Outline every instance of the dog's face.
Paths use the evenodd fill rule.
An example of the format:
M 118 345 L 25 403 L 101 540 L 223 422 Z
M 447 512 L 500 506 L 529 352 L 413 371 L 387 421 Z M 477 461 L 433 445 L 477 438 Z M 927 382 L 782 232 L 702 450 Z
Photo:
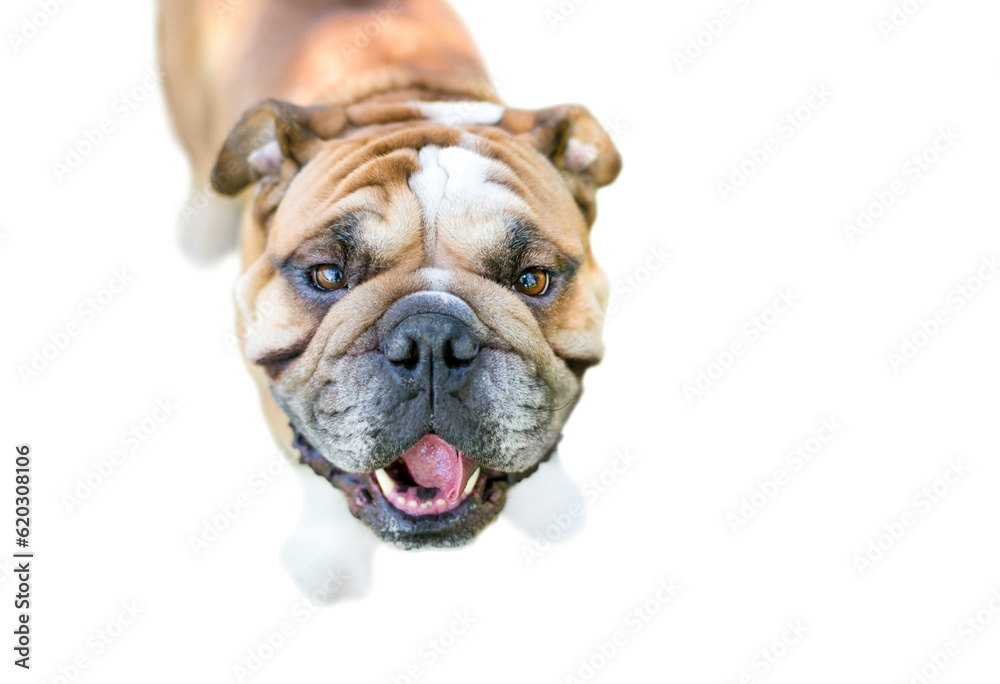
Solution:
M 593 191 L 616 176 L 621 162 L 612 144 L 586 111 L 575 107 L 528 113 L 484 103 L 303 108 L 267 100 L 248 112 L 230 135 L 212 178 L 217 190 L 232 194 L 257 181 L 252 236 L 243 246 L 247 269 L 236 288 L 245 353 L 290 421 L 303 460 L 347 495 L 351 511 L 380 537 L 404 547 L 460 545 L 470 540 L 500 512 L 509 486 L 532 472 L 552 451 L 580 393 L 583 372 L 602 358 L 600 335 L 608 284 L 590 252 L 589 229 L 594 217 Z

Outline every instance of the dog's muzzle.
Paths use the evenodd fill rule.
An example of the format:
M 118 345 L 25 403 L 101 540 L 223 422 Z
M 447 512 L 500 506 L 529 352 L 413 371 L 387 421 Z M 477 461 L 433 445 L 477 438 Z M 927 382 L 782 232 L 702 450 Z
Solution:
M 424 546 L 454 546 L 466 543 L 495 518 L 503 506 L 509 486 L 533 472 L 538 463 L 519 473 L 496 470 L 468 455 L 459 448 L 479 426 L 480 418 L 465 405 L 479 375 L 484 372 L 489 332 L 467 303 L 455 295 L 437 291 L 422 291 L 402 297 L 388 309 L 373 327 L 377 343 L 373 351 L 371 382 L 377 383 L 398 408 L 396 419 L 386 428 L 393 432 L 392 441 L 404 447 L 372 465 L 374 472 L 348 472 L 328 461 L 295 426 L 295 443 L 302 461 L 345 493 L 352 513 L 384 539 L 405 548 Z

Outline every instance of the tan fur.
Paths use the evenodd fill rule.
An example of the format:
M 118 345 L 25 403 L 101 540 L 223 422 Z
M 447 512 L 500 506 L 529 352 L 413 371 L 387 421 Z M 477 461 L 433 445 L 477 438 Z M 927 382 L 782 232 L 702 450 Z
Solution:
M 240 322 L 250 369 L 260 387 L 267 417 L 279 443 L 290 449 L 291 432 L 268 387 L 290 404 L 314 382 L 320 360 L 357 351 L 367 329 L 399 296 L 429 287 L 427 266 L 450 274 L 447 290 L 466 300 L 492 335 L 493 344 L 521 355 L 570 408 L 579 390 L 566 360 L 598 361 L 603 353 L 600 333 L 608 286 L 590 251 L 589 228 L 594 219 L 593 190 L 614 180 L 621 163 L 612 144 L 583 107 L 564 107 L 532 112 L 508 109 L 499 124 L 447 126 L 423 120 L 408 102 L 443 100 L 498 101 L 469 36 L 448 6 L 435 0 L 410 0 L 397 4 L 334 2 L 318 0 L 242 0 L 221 15 L 214 0 L 163 0 L 161 7 L 161 58 L 174 122 L 197 179 L 207 179 L 228 134 L 227 149 L 216 168 L 216 186 L 237 193 L 248 181 L 259 181 L 255 202 L 245 210 L 240 227 L 240 251 L 245 274 L 236 289 Z M 494 243 L 500 217 L 486 214 L 454 216 L 438 225 L 433 245 L 428 243 L 421 208 L 406 182 L 419 168 L 418 151 L 428 145 L 469 148 L 497 165 L 496 183 L 509 193 L 510 207 L 539 228 L 554 247 L 582 263 L 569 289 L 544 317 L 536 316 L 514 291 L 480 276 L 479 256 Z M 385 267 L 321 316 L 305 308 L 275 266 L 347 214 L 361 214 L 360 237 L 376 248 Z M 271 123 L 285 154 L 279 175 L 252 178 L 244 142 L 262 120 Z M 270 379 L 259 362 L 272 352 L 300 346 L 306 350 L 286 371 Z M 347 49 L 378 9 L 390 13 L 390 19 L 356 56 Z M 237 124 L 252 102 L 272 98 L 313 109 L 266 108 Z M 269 316 L 259 315 L 264 301 L 276 310 Z
M 365 3 L 322 0 L 162 0 L 160 4 L 160 62 L 166 75 L 167 95 L 175 126 L 189 156 L 196 177 L 207 178 L 223 140 L 244 111 L 256 101 L 269 96 L 298 104 L 327 103 L 348 104 L 380 94 L 395 95 L 401 91 L 462 95 L 477 99 L 490 99 L 491 88 L 478 53 L 460 21 L 445 3 L 434 0 Z M 391 19 L 353 59 L 357 31 L 373 20 L 372 11 L 386 11 Z M 394 14 L 389 6 L 402 8 Z

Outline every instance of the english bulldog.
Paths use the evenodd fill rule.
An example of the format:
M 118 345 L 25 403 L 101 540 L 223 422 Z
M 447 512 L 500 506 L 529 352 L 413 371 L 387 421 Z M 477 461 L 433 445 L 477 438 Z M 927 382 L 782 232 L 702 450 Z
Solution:
M 236 285 L 237 325 L 247 366 L 258 384 L 268 422 L 277 442 L 310 470 L 314 482 L 342 491 L 349 511 L 379 539 L 405 549 L 465 545 L 498 516 L 510 488 L 551 458 L 567 419 L 580 397 L 584 372 L 602 359 L 601 330 L 609 287 L 591 251 L 589 234 L 595 219 L 595 190 L 617 178 L 620 155 L 595 118 L 579 105 L 531 111 L 507 107 L 497 98 L 471 39 L 451 9 L 440 0 L 342 1 L 318 0 L 161 0 L 160 56 L 173 123 L 190 159 L 197 191 L 209 178 L 216 194 L 183 225 L 182 240 L 195 256 L 210 257 L 238 244 L 243 272 Z M 307 502 L 307 525 L 330 513 Z M 335 535 L 357 542 L 357 530 L 339 524 Z

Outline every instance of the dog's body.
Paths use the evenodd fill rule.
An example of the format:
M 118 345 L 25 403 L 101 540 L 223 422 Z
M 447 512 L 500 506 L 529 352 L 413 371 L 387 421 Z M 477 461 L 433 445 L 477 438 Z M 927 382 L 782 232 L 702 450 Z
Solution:
M 237 286 L 238 322 L 248 363 L 257 382 L 277 442 L 348 496 L 350 511 L 383 539 L 404 547 L 459 545 L 469 540 L 498 514 L 509 486 L 529 474 L 552 453 L 566 419 L 580 394 L 583 371 L 603 355 L 600 332 L 608 286 L 589 249 L 589 229 L 595 217 L 593 191 L 613 180 L 621 164 L 613 145 L 586 110 L 572 106 L 532 112 L 504 108 L 495 95 L 471 40 L 451 10 L 439 1 L 333 2 L 321 0 L 163 0 L 161 10 L 161 60 L 176 128 L 189 155 L 196 184 L 211 180 L 216 190 L 232 196 L 255 184 L 256 196 L 235 213 L 230 200 L 216 198 L 185 230 L 189 249 L 206 254 L 222 252 L 233 240 L 237 222 L 244 275 Z

